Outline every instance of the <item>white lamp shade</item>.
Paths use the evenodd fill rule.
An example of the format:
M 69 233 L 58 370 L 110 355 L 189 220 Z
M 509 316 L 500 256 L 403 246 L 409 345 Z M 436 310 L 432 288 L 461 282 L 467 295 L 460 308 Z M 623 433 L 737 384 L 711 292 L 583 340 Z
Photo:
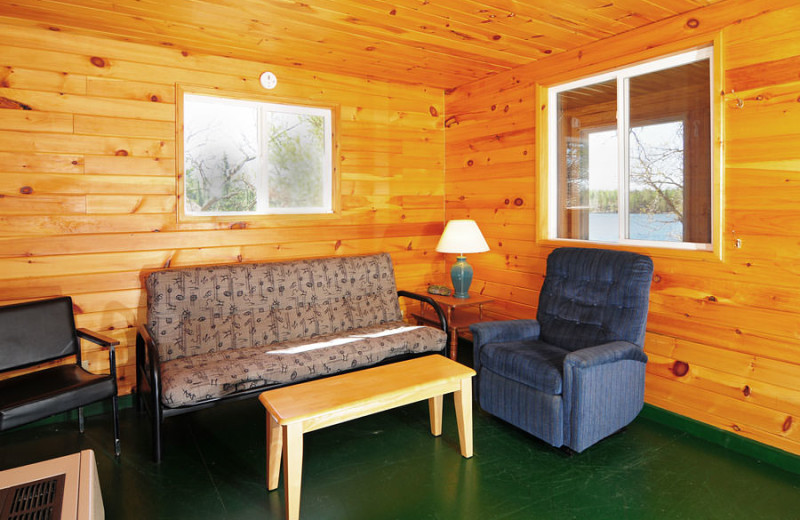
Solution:
M 436 252 L 449 253 L 476 253 L 489 251 L 489 247 L 482 234 L 477 224 L 474 220 L 451 220 L 447 224 L 441 237 L 436 247 Z

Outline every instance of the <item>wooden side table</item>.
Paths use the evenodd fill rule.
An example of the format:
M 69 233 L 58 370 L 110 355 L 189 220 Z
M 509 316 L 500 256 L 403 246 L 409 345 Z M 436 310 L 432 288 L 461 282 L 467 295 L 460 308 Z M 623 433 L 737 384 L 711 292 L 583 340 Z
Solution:
M 430 297 L 438 303 L 446 314 L 450 336 L 450 358 L 456 360 L 459 333 L 468 330 L 469 325 L 476 322 L 470 315 L 456 312 L 456 310 L 478 306 L 478 321 L 482 321 L 482 315 L 483 305 L 493 302 L 495 299 L 476 293 L 469 292 L 470 298 L 457 298 L 449 296 L 430 294 L 425 291 L 416 291 Z M 420 311 L 411 314 L 418 324 L 439 325 L 438 320 L 430 307 L 420 302 Z

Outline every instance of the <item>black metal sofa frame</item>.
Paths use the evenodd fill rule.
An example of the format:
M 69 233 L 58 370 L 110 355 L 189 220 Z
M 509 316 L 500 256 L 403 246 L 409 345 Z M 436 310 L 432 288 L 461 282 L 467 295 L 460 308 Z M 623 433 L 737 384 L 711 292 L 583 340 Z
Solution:
M 165 406 L 162 400 L 162 372 L 159 351 L 146 325 L 140 324 L 137 329 L 136 346 L 137 408 L 140 412 L 146 410 L 152 417 L 153 453 L 154 461 L 160 462 L 163 454 L 162 425 L 166 418 L 212 407 L 224 402 L 233 401 L 255 397 L 266 390 L 290 385 L 295 383 L 278 383 L 240 390 L 234 393 L 185 406 L 171 407 Z M 430 297 L 406 291 L 400 290 L 396 292 L 398 298 L 409 298 L 431 306 L 439 318 L 439 327 L 447 336 L 442 350 L 436 352 L 447 356 L 450 342 L 446 317 L 439 305 Z M 404 360 L 421 354 L 403 354 L 381 361 L 373 366 Z M 428 355 L 435 352 L 427 352 L 421 355 Z M 316 378 L 328 376 L 321 375 Z

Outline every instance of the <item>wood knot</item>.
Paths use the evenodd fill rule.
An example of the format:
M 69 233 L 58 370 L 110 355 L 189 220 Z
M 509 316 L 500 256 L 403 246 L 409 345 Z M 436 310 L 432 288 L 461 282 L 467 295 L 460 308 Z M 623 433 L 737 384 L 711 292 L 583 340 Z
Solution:
M 372 46 L 367 46 L 365 49 L 365 50 L 370 52 L 376 50 L 376 47 Z
M 552 52 L 552 50 L 550 49 L 547 49 L 543 50 L 543 53 L 546 54 L 551 54 Z
M 691 29 L 696 29 L 700 24 L 699 20 L 695 18 L 691 18 L 686 22 L 686 26 Z
M 106 66 L 106 63 L 104 59 L 99 57 L 93 57 L 89 60 L 93 65 L 99 68 L 102 68 Z
M 787 432 L 791 427 L 792 423 L 792 417 L 788 416 L 784 422 L 782 426 L 782 428 L 783 432 Z
M 51 26 L 52 27 L 48 27 L 48 30 L 56 32 L 59 32 L 61 29 L 57 27 Z
M 397 14 L 397 13 L 396 9 L 392 9 L 389 13 L 390 15 L 394 15 L 393 16 Z
M 710 302 L 717 302 L 717 298 L 715 296 L 711 295 L 707 297 L 707 300 Z
M 159 102 L 160 100 L 158 96 L 156 95 L 151 95 L 150 97 L 150 101 L 155 102 Z
M 115 151 L 114 155 L 117 156 L 127 156 L 129 155 L 127 151 L 128 150 L 121 149 L 116 151 Z
M 434 106 L 430 106 L 429 109 L 430 114 L 434 117 L 438 117 L 438 111 Z
M 444 127 L 449 128 L 454 125 L 457 125 L 458 123 L 456 116 L 450 116 L 445 120 Z
M 471 159 L 467 161 L 467 165 L 469 166 L 473 166 L 474 162 L 472 159 Z
M 508 112 L 510 108 L 509 105 L 507 105 L 505 106 L 503 111 L 507 113 Z
M 662 279 L 660 275 L 656 274 L 653 277 L 653 281 L 656 283 L 658 283 L 662 281 Z
M 493 35 L 492 38 L 492 40 L 497 41 L 501 39 L 501 36 L 499 35 Z
M 247 227 L 247 223 L 243 221 L 239 221 L 239 222 L 232 223 L 229 227 L 229 229 L 246 229 Z
M 188 57 L 189 56 L 189 52 L 184 50 L 185 51 L 181 51 L 181 55 L 185 57 Z
M 32 194 L 34 190 L 33 189 L 31 186 L 24 186 L 19 189 L 19 193 L 26 195 Z
M 495 111 L 497 107 L 496 104 L 494 104 L 490 107 L 491 111 Z
M 510 204 L 510 199 L 506 198 L 504 201 L 505 206 Z
M 518 206 L 522 206 L 524 202 L 522 198 L 518 197 L 514 199 L 514 205 L 520 207 Z
M 673 365 L 672 370 L 673 374 L 677 377 L 682 377 L 686 375 L 689 371 L 689 367 L 688 363 L 681 361 L 675 361 Z
M 749 386 L 748 385 L 744 385 L 746 386 L 743 389 L 743 394 L 745 397 L 749 397 L 751 394 L 751 390 Z

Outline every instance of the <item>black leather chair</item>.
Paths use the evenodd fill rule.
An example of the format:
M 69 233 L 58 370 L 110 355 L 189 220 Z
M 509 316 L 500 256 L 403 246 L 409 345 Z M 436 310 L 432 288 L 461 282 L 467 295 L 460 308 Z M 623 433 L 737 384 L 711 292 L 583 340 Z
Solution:
M 75 329 L 72 302 L 70 296 L 5 306 L 0 307 L 0 375 L 16 370 L 49 362 L 59 362 L 69 358 L 68 362 L 0 380 L 0 432 L 66 411 L 78 409 L 80 432 L 84 431 L 83 406 L 108 398 L 112 400 L 114 428 L 114 451 L 118 457 L 120 452 L 115 351 L 117 340 L 83 329 Z M 82 368 L 80 342 L 78 338 L 86 339 L 109 349 L 110 374 L 93 374 Z

